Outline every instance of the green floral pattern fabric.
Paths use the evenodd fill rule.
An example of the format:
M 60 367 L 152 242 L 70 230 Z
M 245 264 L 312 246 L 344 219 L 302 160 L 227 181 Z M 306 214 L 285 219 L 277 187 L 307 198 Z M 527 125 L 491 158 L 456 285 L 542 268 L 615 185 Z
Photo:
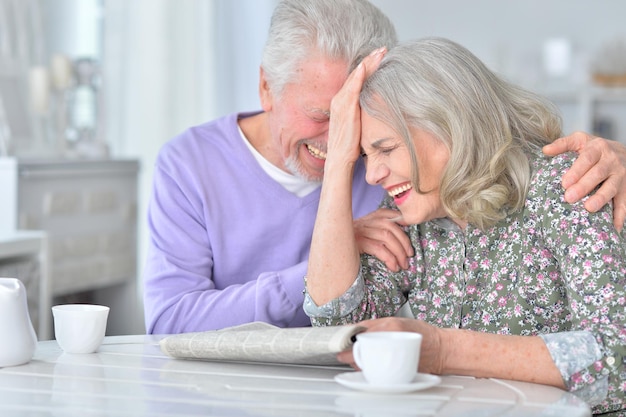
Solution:
M 441 219 L 406 228 L 416 252 L 407 271 L 393 273 L 374 257 L 363 255 L 360 275 L 346 294 L 324 306 L 315 306 L 307 293 L 305 308 L 314 325 L 335 325 L 394 315 L 404 302 L 408 302 L 415 317 L 440 327 L 461 328 L 490 333 L 542 336 L 569 389 L 589 401 L 595 413 L 612 412 L 626 408 L 626 325 L 626 244 L 612 224 L 612 210 L 608 205 L 597 213 L 588 213 L 581 202 L 572 205 L 565 202 L 560 181 L 563 173 L 571 166 L 575 153 L 546 159 L 539 151 L 532 160 L 534 174 L 524 207 L 484 232 L 470 225 L 463 231 L 449 220 Z M 392 200 L 385 200 L 384 206 L 393 207 Z

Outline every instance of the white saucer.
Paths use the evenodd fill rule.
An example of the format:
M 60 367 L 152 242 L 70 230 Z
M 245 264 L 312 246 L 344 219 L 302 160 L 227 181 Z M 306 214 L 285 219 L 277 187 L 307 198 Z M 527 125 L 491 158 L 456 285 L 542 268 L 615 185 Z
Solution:
M 421 390 L 429 388 L 438 384 L 441 382 L 441 378 L 435 375 L 420 373 L 416 373 L 414 379 L 409 383 L 403 384 L 382 386 L 378 385 L 373 385 L 367 382 L 361 372 L 348 372 L 339 374 L 334 377 L 335 381 L 342 385 L 350 388 L 369 392 L 384 393 L 403 393 Z

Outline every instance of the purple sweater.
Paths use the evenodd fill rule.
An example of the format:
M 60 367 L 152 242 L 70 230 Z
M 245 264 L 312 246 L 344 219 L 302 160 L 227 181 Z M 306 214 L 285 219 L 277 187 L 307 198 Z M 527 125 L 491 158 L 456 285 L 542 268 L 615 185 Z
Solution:
M 191 128 L 164 145 L 157 158 L 154 173 L 152 195 L 148 210 L 149 246 L 144 275 L 144 305 L 147 332 L 163 334 L 200 331 L 222 328 L 253 321 L 262 321 L 282 327 L 307 326 L 311 322 L 302 310 L 304 281 L 311 237 L 318 206 L 320 188 L 302 198 L 295 196 L 269 177 L 258 164 L 238 133 L 237 118 L 247 115 L 232 114 L 215 121 Z M 383 196 L 383 189 L 365 184 L 363 163 L 356 166 L 353 193 L 353 211 L 356 218 L 375 210 Z

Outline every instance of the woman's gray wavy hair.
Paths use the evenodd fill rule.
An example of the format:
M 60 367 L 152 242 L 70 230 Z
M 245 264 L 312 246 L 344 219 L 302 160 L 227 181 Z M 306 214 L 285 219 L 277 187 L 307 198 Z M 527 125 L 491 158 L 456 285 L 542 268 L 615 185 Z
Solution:
M 299 64 L 314 52 L 320 53 L 327 58 L 343 60 L 349 65 L 358 60 L 374 49 L 383 46 L 390 48 L 397 43 L 397 36 L 393 24 L 380 10 L 366 0 L 284 0 L 279 2 L 273 13 L 268 36 L 264 49 L 261 64 L 268 82 L 276 94 L 280 94 L 287 83 L 294 81 Z
M 507 212 L 523 207 L 532 174 L 527 153 L 556 139 L 561 135 L 561 119 L 555 106 L 540 96 L 510 84 L 497 76 L 467 49 L 449 40 L 438 38 L 427 38 L 398 45 L 388 53 L 377 71 L 365 82 L 360 99 L 361 106 L 367 113 L 389 125 L 403 137 L 411 156 L 413 188 L 419 192 L 429 192 L 420 188 L 415 146 L 409 134 L 410 125 L 429 132 L 448 146 L 450 155 L 440 186 L 440 194 L 443 206 L 450 217 L 466 220 L 482 229 L 490 227 L 506 216 Z

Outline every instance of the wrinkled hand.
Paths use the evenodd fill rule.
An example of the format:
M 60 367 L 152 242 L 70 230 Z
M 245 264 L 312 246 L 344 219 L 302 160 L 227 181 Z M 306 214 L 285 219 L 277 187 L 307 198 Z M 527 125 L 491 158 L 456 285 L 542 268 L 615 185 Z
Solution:
M 389 317 L 385 318 L 364 321 L 357 324 L 368 328 L 368 331 L 405 331 L 414 332 L 422 334 L 422 342 L 420 351 L 419 372 L 435 374 L 441 374 L 443 367 L 443 363 L 441 335 L 441 329 L 431 325 L 421 320 L 406 318 Z M 353 357 L 351 349 L 338 354 L 337 359 L 342 362 L 348 364 L 354 368 L 358 369 Z
M 557 140 L 543 148 L 544 154 L 554 156 L 567 151 L 576 151 L 579 155 L 573 166 L 563 175 L 562 184 L 565 190 L 565 200 L 570 203 L 576 202 L 593 191 L 601 183 L 599 190 L 585 202 L 585 208 L 592 213 L 596 211 L 613 199 L 613 212 L 614 224 L 618 231 L 622 230 L 626 216 L 626 147 L 618 142 L 597 137 L 581 132 L 576 132 L 568 136 Z
M 331 115 L 330 120 L 325 171 L 332 169 L 333 163 L 350 164 L 357 160 L 360 154 L 360 145 L 361 127 L 359 97 L 364 81 L 377 69 L 386 52 L 386 48 L 378 48 L 366 57 L 362 61 L 350 74 L 342 87 L 332 99 L 330 109 Z
M 408 258 L 414 255 L 413 249 L 409 238 L 398 221 L 400 215 L 398 211 L 390 209 L 379 209 L 371 213 L 355 220 L 353 223 L 357 245 L 361 254 L 365 253 L 374 256 L 384 263 L 391 271 L 398 272 L 400 269 L 408 269 Z

